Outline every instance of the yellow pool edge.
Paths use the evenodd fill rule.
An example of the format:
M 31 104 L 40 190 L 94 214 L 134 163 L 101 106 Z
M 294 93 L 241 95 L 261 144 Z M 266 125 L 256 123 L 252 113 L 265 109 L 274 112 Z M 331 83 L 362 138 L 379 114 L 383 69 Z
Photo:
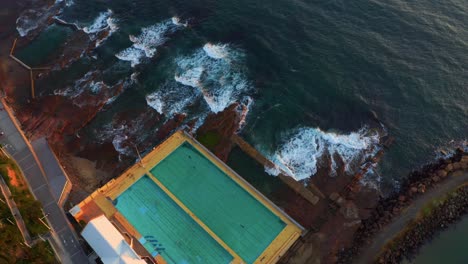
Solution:
M 129 168 L 117 178 L 113 179 L 84 199 L 78 206 L 79 208 L 93 200 L 109 219 L 118 211 L 108 199 L 114 200 L 143 176 L 147 175 L 173 200 L 216 241 L 234 257 L 232 263 L 246 263 L 233 250 L 212 231 L 175 196 L 161 183 L 157 179 L 150 171 L 154 167 L 181 145 L 186 142 L 190 144 L 227 175 L 284 222 L 286 226 L 269 245 L 256 260 L 254 263 L 276 263 L 280 258 L 304 232 L 304 228 L 297 223 L 224 163 L 192 137 L 184 131 L 177 131 L 172 135 L 142 158 L 143 159 Z M 132 228 L 131 233 L 140 234 L 128 221 L 125 226 Z M 162 257 L 158 255 L 160 262 Z M 74 218 L 79 218 L 78 214 Z

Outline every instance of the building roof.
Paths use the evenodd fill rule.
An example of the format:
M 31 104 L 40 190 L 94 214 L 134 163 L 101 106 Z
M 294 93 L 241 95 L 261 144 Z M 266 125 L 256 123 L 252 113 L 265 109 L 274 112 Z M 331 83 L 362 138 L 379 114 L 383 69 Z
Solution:
M 95 218 L 88 223 L 82 232 L 82 235 L 98 255 L 104 264 L 146 264 L 146 261 L 142 260 L 125 240 L 124 238 L 111 222 L 103 215 Z

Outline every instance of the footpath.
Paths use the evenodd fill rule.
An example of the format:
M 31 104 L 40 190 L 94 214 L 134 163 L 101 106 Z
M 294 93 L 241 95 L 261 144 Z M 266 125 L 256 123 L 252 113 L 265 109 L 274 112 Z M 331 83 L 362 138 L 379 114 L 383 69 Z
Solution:
M 3 133 L 0 139 L 0 143 L 5 151 L 17 162 L 25 177 L 31 191 L 34 196 L 41 204 L 44 212 L 45 218 L 51 230 L 50 242 L 55 252 L 61 263 L 77 263 L 79 264 L 88 263 L 88 258 L 82 249 L 77 236 L 62 209 L 55 198 L 48 183 L 46 174 L 34 150 L 21 129 L 19 123 L 14 116 L 13 112 L 6 104 L 2 98 L 0 101 L 0 129 Z
M 442 183 L 436 187 L 425 193 L 412 202 L 410 206 L 374 237 L 373 241 L 366 247 L 357 260 L 356 263 L 372 263 L 385 245 L 390 241 L 401 231 L 406 227 L 408 223 L 418 215 L 422 208 L 428 204 L 432 200 L 442 196 L 451 191 L 456 189 L 459 186 L 467 182 L 468 182 L 468 171 L 458 171 L 451 174 L 448 180 Z

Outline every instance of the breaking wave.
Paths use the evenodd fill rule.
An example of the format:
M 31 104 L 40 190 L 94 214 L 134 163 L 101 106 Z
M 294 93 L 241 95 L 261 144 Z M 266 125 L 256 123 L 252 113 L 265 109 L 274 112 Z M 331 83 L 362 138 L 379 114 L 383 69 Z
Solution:
M 45 22 L 46 21 L 48 17 L 44 8 L 40 8 L 35 10 L 31 9 L 26 10 L 20 14 L 16 21 L 16 28 L 18 32 L 21 37 L 27 36 L 28 33 L 33 30 L 39 27 L 39 25 Z
M 101 12 L 94 20 L 91 25 L 83 27 L 82 30 L 89 35 L 91 40 L 96 40 L 95 47 L 97 47 L 100 45 L 115 32 L 118 30 L 117 20 L 112 17 L 113 11 L 109 9 L 105 12 Z M 99 33 L 103 31 L 109 32 L 103 37 L 99 37 Z
M 242 62 L 244 55 L 241 51 L 231 47 L 228 45 L 206 44 L 203 48 L 198 50 L 191 55 L 184 57 L 180 57 L 176 59 L 177 68 L 174 80 L 183 85 L 195 88 L 202 94 L 211 111 L 216 113 L 221 111 L 234 102 L 239 102 L 245 93 L 250 90 L 250 85 L 246 79 L 245 74 L 245 68 Z
M 91 92 L 89 93 L 95 94 L 99 93 L 103 88 L 108 88 L 108 86 L 101 81 L 95 81 L 92 79 L 96 76 L 96 72 L 88 72 L 81 78 L 75 81 L 73 85 L 69 86 L 64 89 L 58 89 L 54 91 L 54 95 L 59 95 L 67 97 L 72 99 L 80 96 L 86 91 Z
M 220 44 L 216 45 L 214 44 L 208 43 L 204 45 L 203 49 L 206 53 L 209 56 L 215 59 L 219 59 L 226 58 L 229 54 L 229 48 L 227 44 L 221 45 Z
M 182 27 L 174 23 L 170 20 L 166 20 L 166 21 L 147 27 L 141 29 L 141 32 L 138 36 L 130 35 L 129 38 L 134 44 L 130 47 L 122 51 L 115 55 L 115 56 L 121 60 L 127 61 L 131 61 L 131 66 L 133 67 L 140 63 L 143 57 L 152 58 L 157 52 L 157 48 L 165 43 L 169 40 L 169 36 Z
M 191 89 L 187 89 L 187 87 L 178 84 L 174 82 L 169 82 L 164 85 L 159 90 L 147 95 L 146 98 L 147 104 L 154 109 L 159 113 L 171 117 L 177 113 L 185 113 L 188 107 L 192 104 L 199 98 L 199 94 L 195 90 Z
M 132 46 L 122 51 L 115 55 L 118 59 L 130 62 L 132 67 L 134 67 L 139 64 L 140 64 L 141 60 L 145 55 L 145 53 L 143 50 L 135 48 Z
M 176 16 L 175 16 L 171 18 L 173 24 L 179 26 L 187 27 L 188 26 L 188 22 L 187 21 L 185 22 L 181 22 L 180 18 Z
M 349 172 L 358 166 L 365 156 L 375 152 L 378 147 L 379 140 L 379 136 L 377 132 L 372 132 L 364 128 L 349 134 L 339 134 L 332 132 L 325 132 L 318 128 L 301 128 L 290 134 L 288 138 L 270 158 L 276 166 L 265 168 L 266 172 L 272 175 L 278 175 L 281 171 L 297 180 L 304 180 L 314 175 L 317 171 L 317 167 L 320 161 L 328 155 L 332 161 L 332 173 L 336 173 L 337 167 L 335 159 L 337 155 L 342 159 L 345 165 L 345 171 Z
M 74 3 L 74 1 L 72 0 L 56 0 L 55 3 L 56 4 L 58 4 L 64 2 L 66 3 L 64 4 L 68 7 L 72 6 Z
M 111 20 L 111 16 L 113 13 L 109 8 L 106 12 L 102 12 L 96 17 L 91 25 L 84 27 L 83 26 L 83 31 L 89 34 L 93 33 L 97 33 L 106 29 L 110 28 L 108 21 Z

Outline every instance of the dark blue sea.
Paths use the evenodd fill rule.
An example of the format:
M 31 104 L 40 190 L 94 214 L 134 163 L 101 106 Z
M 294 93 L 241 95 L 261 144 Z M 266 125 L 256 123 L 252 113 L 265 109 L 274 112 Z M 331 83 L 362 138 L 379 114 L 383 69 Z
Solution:
M 57 16 L 66 22 L 73 23 L 93 37 L 105 29 L 109 32 L 108 38 L 100 42 L 90 55 L 86 55 L 64 69 L 52 74 L 52 82 L 41 89 L 41 95 L 56 94 L 75 98 L 85 90 L 96 91 L 120 82 L 125 84 L 125 91 L 107 102 L 107 107 L 83 130 L 98 144 L 111 141 L 122 154 L 134 151 L 123 148 L 126 139 L 136 135 L 142 142 L 159 128 L 157 124 L 151 131 L 142 131 L 145 122 L 152 122 L 145 116 L 134 116 L 123 123 L 117 116 L 124 112 L 137 112 L 149 107 L 168 120 L 178 113 L 184 113 L 199 126 L 208 114 L 219 112 L 234 102 L 244 105 L 245 122 L 239 133 L 249 142 L 274 161 L 277 167 L 266 169 L 273 176 L 280 169 L 299 180 L 311 178 L 325 156 L 339 156 L 347 165 L 345 169 L 352 171 L 365 155 L 370 155 L 380 148 L 379 139 L 388 134 L 396 140 L 365 180 L 379 188 L 392 188 L 414 168 L 437 158 L 440 149 L 463 143 L 468 133 L 468 2 L 464 0 L 437 1 L 433 0 L 319 0 L 236 0 L 112 0 L 64 0 L 63 11 Z M 71 31 L 52 24 L 17 55 L 30 58 L 32 64 L 42 64 L 41 55 L 32 57 L 27 54 L 42 54 L 44 59 L 57 48 L 53 46 L 64 41 Z M 32 26 L 25 17 L 18 27 L 19 34 L 26 35 Z M 332 175 L 336 164 L 332 158 Z

